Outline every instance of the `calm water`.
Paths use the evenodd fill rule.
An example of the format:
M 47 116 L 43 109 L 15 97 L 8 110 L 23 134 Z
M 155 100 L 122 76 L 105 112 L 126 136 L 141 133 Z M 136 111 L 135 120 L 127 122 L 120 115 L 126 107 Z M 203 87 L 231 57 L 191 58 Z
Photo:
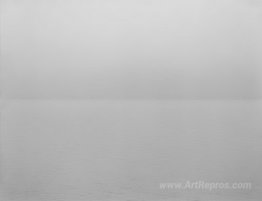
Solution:
M 262 147 L 262 101 L 214 101 L 119 101 L 36 101 L 31 100 L 17 101 L 11 100 L 3 103 L 1 117 L 1 150 L 2 194 L 6 200 L 177 200 L 260 200 L 262 196 L 261 190 L 262 176 Z M 158 184 L 165 182 L 177 182 L 186 180 L 195 181 L 200 180 L 212 182 L 252 182 L 252 190 L 207 191 L 191 190 L 185 191 L 160 189 Z

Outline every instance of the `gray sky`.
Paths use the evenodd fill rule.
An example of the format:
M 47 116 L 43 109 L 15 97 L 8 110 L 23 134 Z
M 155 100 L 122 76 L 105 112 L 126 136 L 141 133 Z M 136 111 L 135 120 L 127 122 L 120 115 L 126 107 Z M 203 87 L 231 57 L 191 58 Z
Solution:
M 62 98 L 147 99 L 214 98 L 218 99 L 249 98 L 260 98 L 262 94 L 261 71 L 262 59 L 262 6 L 259 1 L 237 0 L 196 0 L 158 1 L 154 0 L 132 1 L 82 1 L 78 0 L 56 1 L 33 1 L 29 0 L 11 1 L 3 0 L 1 16 L 2 91 L 5 97 L 14 98 L 29 98 L 58 99 Z

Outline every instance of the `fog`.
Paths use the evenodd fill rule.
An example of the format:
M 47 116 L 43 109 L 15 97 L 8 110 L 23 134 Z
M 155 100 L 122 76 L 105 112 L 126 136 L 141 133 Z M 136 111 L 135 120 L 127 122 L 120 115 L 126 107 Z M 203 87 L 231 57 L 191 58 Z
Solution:
M 259 201 L 262 197 L 262 101 L 262 2 L 258 0 L 139 0 L 128 1 L 76 0 L 1 0 L 1 19 L 0 118 L 0 201 L 92 200 L 113 201 L 167 200 L 196 201 L 215 200 L 230 201 L 234 200 Z M 223 182 L 223 183 L 248 182 L 252 184 L 252 189 L 217 189 L 213 190 L 189 189 L 161 189 L 159 184 L 167 182 L 173 183 L 186 181 Z
M 262 50 L 261 3 L 257 1 L 241 1 L 231 0 L 213 1 L 203 0 L 153 1 L 146 0 L 140 1 L 57 1 L 32 1 L 28 0 L 16 1 L 2 0 L 1 26 L 2 70 L 4 83 L 3 90 L 4 96 L 15 98 L 61 99 L 65 98 L 120 99 L 138 99 L 210 98 L 214 99 L 229 98 L 261 98 L 261 54 Z

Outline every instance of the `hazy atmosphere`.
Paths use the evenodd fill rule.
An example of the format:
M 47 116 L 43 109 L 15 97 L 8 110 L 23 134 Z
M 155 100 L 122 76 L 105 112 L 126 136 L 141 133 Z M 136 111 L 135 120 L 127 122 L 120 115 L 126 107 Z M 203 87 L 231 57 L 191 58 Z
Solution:
M 261 2 L 254 0 L 177 0 L 173 1 L 161 0 L 124 1 L 112 0 L 108 1 L 56 0 L 43 1 L 37 0 L 1 0 L 1 37 L 3 93 L 4 97 L 17 98 L 61 99 L 66 98 L 141 99 L 212 98 L 218 99 L 225 98 L 260 98 L 262 94 L 261 69 L 262 60 L 261 56 L 262 48 L 262 15 Z
M 0 21 L 1 19 L 0 118 L 0 200 L 7 201 L 195 201 L 260 201 L 262 197 L 262 33 L 262 2 L 257 0 L 87 0 L 1 0 Z M 162 188 L 168 183 L 176 184 L 197 181 L 208 183 L 228 183 L 231 188 L 203 189 L 195 188 L 188 189 Z M 250 184 L 249 188 L 232 189 L 235 183 L 240 184 Z

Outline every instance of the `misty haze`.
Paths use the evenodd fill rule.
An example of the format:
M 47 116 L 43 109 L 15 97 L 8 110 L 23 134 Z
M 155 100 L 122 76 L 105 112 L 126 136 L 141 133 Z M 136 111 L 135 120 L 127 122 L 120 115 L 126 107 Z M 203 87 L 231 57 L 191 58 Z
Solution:
M 208 200 L 221 201 L 241 200 L 248 201 L 258 201 L 262 199 L 262 36 L 262 2 L 258 0 L 136 0 L 130 1 L 111 0 L 105 1 L 85 0 L 1 0 L 1 17 L 0 122 L 0 201 L 50 201 L 57 200 L 70 201 L 97 200 L 106 201 L 121 200 L 138 201 L 147 200 L 204 201 Z M 186 181 L 225 182 L 248 182 L 252 184 L 252 189 L 217 189 L 213 190 L 187 189 L 161 189 L 160 184 Z

